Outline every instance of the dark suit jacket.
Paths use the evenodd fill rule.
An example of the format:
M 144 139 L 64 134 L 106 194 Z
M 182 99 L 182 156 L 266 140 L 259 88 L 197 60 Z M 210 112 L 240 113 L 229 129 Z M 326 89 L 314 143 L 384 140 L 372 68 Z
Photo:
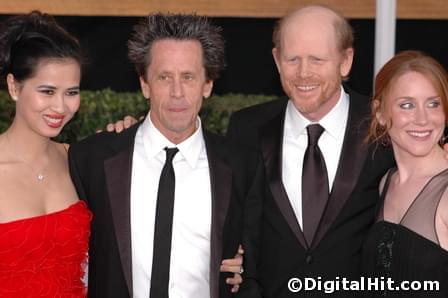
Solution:
M 277 298 L 282 297 L 329 297 L 322 292 L 310 292 L 290 293 L 287 287 L 288 279 L 295 277 L 322 277 L 322 281 L 333 279 L 337 276 L 359 280 L 360 249 L 364 238 L 374 219 L 375 205 L 378 198 L 378 185 L 380 179 L 392 164 L 392 153 L 379 146 L 375 152 L 362 143 L 367 131 L 370 110 L 369 99 L 353 92 L 349 92 L 350 99 L 349 116 L 343 146 L 337 171 L 327 207 L 312 244 L 308 248 L 282 183 L 282 149 L 283 127 L 287 102 L 285 98 L 247 108 L 235 113 L 230 120 L 228 136 L 241 143 L 258 148 L 262 151 L 267 179 L 264 202 L 254 200 L 246 217 L 249 234 L 245 238 L 245 280 L 240 291 L 241 297 L 255 297 L 260 296 Z M 338 292 L 335 296 L 346 297 L 353 294 L 346 292 Z
M 116 298 L 132 297 L 132 277 L 130 207 L 131 170 L 134 139 L 138 124 L 120 134 L 104 133 L 92 136 L 70 147 L 69 154 L 70 172 L 80 198 L 86 200 L 94 215 L 92 224 L 89 254 L 89 297 L 108 298 Z M 255 154 L 232 145 L 222 138 L 204 131 L 205 141 L 209 165 L 212 194 L 211 243 L 210 278 L 210 290 L 212 298 L 231 296 L 229 288 L 224 282 L 226 275 L 218 273 L 222 258 L 233 258 L 241 239 L 244 198 L 248 195 L 250 185 L 258 170 L 262 170 L 261 159 Z

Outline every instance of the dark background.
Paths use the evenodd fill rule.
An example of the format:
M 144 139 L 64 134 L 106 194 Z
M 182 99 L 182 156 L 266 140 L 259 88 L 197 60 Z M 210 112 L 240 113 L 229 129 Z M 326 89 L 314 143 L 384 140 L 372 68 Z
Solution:
M 219 80 L 215 84 L 214 92 L 218 94 L 228 93 L 265 94 L 282 95 L 281 87 L 271 54 L 272 43 L 271 38 L 272 29 L 276 19 L 256 18 L 212 18 L 213 22 L 223 28 L 223 34 L 226 41 L 226 47 L 227 67 Z M 133 17 L 68 17 L 60 16 L 56 19 L 79 39 L 89 58 L 89 62 L 84 69 L 82 84 L 83 89 L 94 90 L 106 88 L 110 88 L 116 91 L 135 91 L 139 90 L 138 80 L 133 68 L 127 58 L 126 45 L 134 24 L 138 22 L 139 18 Z M 415 49 L 424 51 L 439 60 L 444 66 L 448 68 L 448 20 L 397 20 L 396 50 Z M 353 19 L 351 23 L 355 32 L 355 59 L 348 85 L 358 92 L 369 95 L 372 89 L 374 49 L 374 19 Z M 2 14 L 0 21 L 8 17 Z

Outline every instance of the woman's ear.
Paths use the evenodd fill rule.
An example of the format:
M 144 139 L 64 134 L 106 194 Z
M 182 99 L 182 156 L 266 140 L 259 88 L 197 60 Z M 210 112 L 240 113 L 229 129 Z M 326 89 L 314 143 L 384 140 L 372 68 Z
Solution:
M 9 73 L 6 78 L 7 82 L 8 91 L 11 98 L 15 101 L 19 100 L 18 99 L 19 91 L 19 88 L 20 90 L 18 82 L 15 80 L 14 76 L 10 73 Z
M 385 126 L 386 124 L 386 120 L 384 116 L 384 112 L 382 110 L 381 105 L 379 100 L 375 99 L 373 102 L 373 107 L 375 112 L 375 116 L 378 122 L 381 126 Z

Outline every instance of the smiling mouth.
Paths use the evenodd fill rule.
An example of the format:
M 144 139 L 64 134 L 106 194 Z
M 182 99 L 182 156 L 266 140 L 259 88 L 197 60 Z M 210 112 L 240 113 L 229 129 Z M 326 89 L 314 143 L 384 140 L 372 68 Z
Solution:
M 49 126 L 53 127 L 57 127 L 61 126 L 62 123 L 65 116 L 56 116 L 44 115 L 43 117 Z
M 420 138 L 424 138 L 430 135 L 431 134 L 431 130 L 428 130 L 424 131 L 408 131 L 407 133 L 412 136 L 415 137 Z
M 295 85 L 295 88 L 302 92 L 309 92 L 314 90 L 318 88 L 318 85 Z

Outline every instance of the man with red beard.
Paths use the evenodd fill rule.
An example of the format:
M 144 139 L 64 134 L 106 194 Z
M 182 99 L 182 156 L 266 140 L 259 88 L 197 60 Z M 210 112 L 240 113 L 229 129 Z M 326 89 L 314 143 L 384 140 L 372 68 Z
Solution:
M 374 153 L 363 142 L 367 128 L 369 113 L 369 99 L 354 92 L 342 85 L 342 81 L 349 75 L 354 55 L 352 30 L 347 20 L 333 10 L 326 7 L 313 5 L 292 12 L 279 21 L 273 33 L 274 47 L 272 51 L 284 91 L 288 97 L 244 109 L 234 114 L 230 121 L 228 135 L 235 140 L 246 145 L 258 148 L 263 154 L 267 181 L 265 198 L 249 202 L 246 215 L 247 227 L 243 244 L 245 251 L 245 273 L 240 295 L 246 297 L 287 297 L 291 296 L 326 297 L 324 289 L 292 293 L 287 282 L 292 278 L 321 278 L 322 282 L 345 278 L 349 280 L 359 280 L 360 251 L 365 234 L 373 222 L 380 178 L 392 164 L 391 153 L 379 147 Z M 333 297 L 359 296 L 359 292 L 345 292 L 341 290 L 334 293 Z

